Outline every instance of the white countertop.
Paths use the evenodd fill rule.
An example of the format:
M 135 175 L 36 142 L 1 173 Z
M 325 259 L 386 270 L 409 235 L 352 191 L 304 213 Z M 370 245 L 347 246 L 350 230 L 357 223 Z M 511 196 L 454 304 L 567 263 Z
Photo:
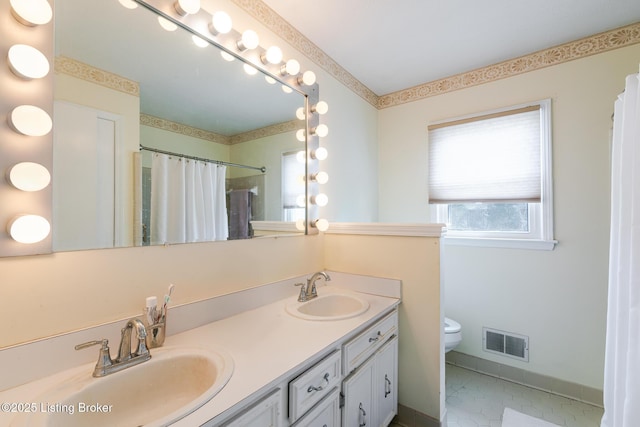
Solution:
M 387 313 L 400 303 L 399 298 L 357 292 L 357 296 L 370 303 L 370 308 L 362 314 L 351 318 L 333 321 L 313 321 L 300 319 L 287 313 L 284 307 L 297 299 L 297 291 L 293 290 L 296 295 L 221 319 L 196 328 L 167 337 L 164 347 L 201 347 L 213 350 L 221 349 L 231 355 L 234 362 L 234 372 L 225 387 L 208 402 L 191 414 L 173 424 L 178 427 L 200 425 L 221 414 L 243 400 L 259 396 L 289 377 L 296 374 L 311 361 L 318 360 L 333 350 L 346 337 L 354 336 L 373 320 Z M 1 392 L 0 402 L 30 402 L 43 391 L 55 384 L 61 373 Z M 318 286 L 318 294 L 354 292 L 342 287 Z M 0 426 L 8 425 L 13 417 L 0 412 Z M 95 362 L 75 369 L 86 369 L 87 376 L 92 374 Z

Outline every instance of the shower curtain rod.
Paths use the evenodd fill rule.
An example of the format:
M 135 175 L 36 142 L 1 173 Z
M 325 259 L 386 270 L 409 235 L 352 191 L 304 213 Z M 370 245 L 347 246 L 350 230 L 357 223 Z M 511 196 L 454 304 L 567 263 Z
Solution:
M 169 155 L 188 159 L 207 162 L 222 165 L 234 167 L 251 169 L 260 171 L 264 174 L 266 171 L 266 166 L 258 167 L 239 164 L 222 161 L 203 158 L 192 156 L 161 150 L 154 148 L 145 147 L 140 144 L 140 149 L 157 153 Z

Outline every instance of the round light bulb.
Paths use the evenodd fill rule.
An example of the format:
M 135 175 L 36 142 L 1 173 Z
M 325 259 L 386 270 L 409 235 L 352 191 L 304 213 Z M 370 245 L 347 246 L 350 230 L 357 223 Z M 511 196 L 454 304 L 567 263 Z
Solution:
M 328 105 L 325 101 L 320 101 L 315 105 L 311 107 L 312 112 L 318 113 L 319 115 L 323 115 L 327 113 L 328 111 Z
M 138 5 L 135 1 L 131 0 L 119 0 L 119 3 L 124 7 L 131 10 L 135 9 L 139 6 Z
M 188 14 L 195 14 L 199 11 L 201 6 L 200 4 L 200 0 L 177 0 L 174 5 L 175 10 L 177 11 L 179 15 L 184 16 Z
M 300 65 L 298 61 L 294 59 L 290 59 L 282 66 L 281 70 L 281 74 L 284 75 L 297 75 L 300 71 Z
M 306 152 L 304 151 L 300 151 L 296 153 L 296 158 L 298 162 L 299 163 L 305 163 L 306 159 Z
M 232 21 L 230 17 L 226 12 L 222 11 L 218 11 L 213 14 L 210 27 L 210 31 L 215 35 L 228 33 L 232 28 Z
M 11 12 L 18 22 L 28 26 L 33 26 L 46 24 L 50 22 L 53 16 L 52 9 L 47 0 L 10 0 Z
M 173 32 L 173 31 L 177 30 L 178 26 L 176 24 L 161 16 L 158 16 L 157 19 L 160 26 L 165 30 L 169 32 Z
M 325 124 L 321 124 L 312 130 L 312 134 L 316 135 L 320 137 L 324 137 L 328 135 L 328 128 Z
M 255 49 L 259 44 L 259 38 L 256 32 L 252 30 L 247 30 L 242 33 L 242 37 L 237 43 L 238 48 L 242 51 L 249 49 Z
M 305 197 L 304 195 L 298 195 L 296 199 L 296 205 L 299 207 L 304 207 L 306 206 L 306 202 Z
M 319 184 L 325 184 L 328 182 L 329 178 L 328 174 L 326 172 L 322 171 L 317 173 L 313 176 L 313 180 L 317 182 Z
M 289 86 L 283 85 L 282 84 L 281 88 L 284 93 L 289 94 L 293 92 L 293 91 Z
M 305 85 L 309 86 L 313 85 L 316 81 L 316 76 L 314 72 L 310 71 L 305 71 L 301 77 L 299 77 L 298 82 Z
M 275 46 L 270 46 L 267 50 L 263 56 L 262 59 L 264 63 L 268 63 L 276 65 L 281 63 L 283 58 L 283 52 L 279 47 Z
M 300 231 L 304 231 L 305 229 L 305 220 L 303 219 L 300 219 L 296 220 L 296 229 Z
M 25 79 L 35 79 L 44 77 L 49 73 L 50 67 L 49 63 L 45 55 L 37 49 L 31 46 L 22 44 L 12 45 L 8 52 L 8 60 L 10 68 L 16 75 Z
M 329 222 L 325 219 L 317 219 L 313 224 L 318 230 L 323 232 L 328 230 L 329 226 Z
M 13 109 L 9 115 L 8 118 L 9 123 L 14 130 L 24 135 L 31 136 L 43 136 L 49 133 L 52 128 L 52 120 L 48 113 L 38 107 L 30 105 L 22 105 Z
M 274 84 L 278 82 L 272 77 L 268 75 L 265 75 L 265 81 L 268 83 L 273 85 Z
M 35 191 L 39 191 L 47 187 L 52 179 L 49 172 L 45 167 L 40 164 L 31 162 L 23 162 L 15 165 L 7 172 L 8 181 L 17 189 L 30 192 Z
M 207 41 L 200 37 L 195 35 L 192 35 L 192 40 L 193 42 L 197 47 L 204 48 L 210 45 L 209 44 Z
M 304 107 L 299 107 L 296 111 L 296 117 L 300 120 L 304 120 L 306 117 L 305 111 Z
M 318 148 L 312 152 L 312 156 L 314 159 L 321 160 L 325 160 L 328 156 L 328 152 L 325 147 L 320 147 Z
M 245 73 L 249 75 L 255 75 L 258 71 L 256 68 L 249 64 L 245 63 L 243 66 Z
M 235 60 L 237 58 L 231 54 L 225 51 L 222 51 L 221 49 L 220 53 L 221 57 L 226 61 L 231 62 Z
M 7 229 L 11 237 L 18 242 L 28 244 L 40 242 L 46 238 L 49 234 L 51 229 L 50 224 L 46 219 L 38 215 L 20 215 L 12 219 L 8 224 Z
M 305 129 L 299 129 L 296 133 L 296 139 L 301 142 L 303 142 L 306 140 L 305 135 L 306 134 Z
M 326 206 L 328 203 L 328 196 L 323 193 L 320 193 L 312 197 L 312 202 L 318 206 Z

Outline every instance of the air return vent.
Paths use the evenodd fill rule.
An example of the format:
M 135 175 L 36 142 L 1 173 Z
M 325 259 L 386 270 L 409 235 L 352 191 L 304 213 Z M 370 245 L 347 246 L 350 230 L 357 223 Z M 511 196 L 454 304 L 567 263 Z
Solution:
M 529 338 L 525 336 L 503 331 L 483 327 L 483 350 L 490 352 L 504 355 L 524 361 L 529 361 Z

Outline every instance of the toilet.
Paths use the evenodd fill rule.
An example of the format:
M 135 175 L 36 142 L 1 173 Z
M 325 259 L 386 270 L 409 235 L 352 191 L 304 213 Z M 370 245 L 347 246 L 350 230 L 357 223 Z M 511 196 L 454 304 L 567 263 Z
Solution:
M 445 339 L 445 353 L 450 351 L 459 345 L 462 339 L 461 325 L 457 322 L 449 318 L 445 317 L 444 321 Z

